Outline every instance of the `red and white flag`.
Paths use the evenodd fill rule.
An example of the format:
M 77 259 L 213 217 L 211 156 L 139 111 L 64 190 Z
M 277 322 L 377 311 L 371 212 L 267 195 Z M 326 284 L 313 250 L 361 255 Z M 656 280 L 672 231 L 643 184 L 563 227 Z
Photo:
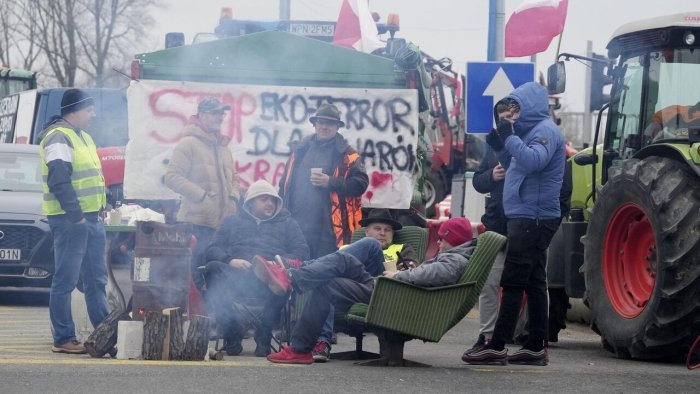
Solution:
M 514 57 L 529 56 L 546 50 L 549 46 L 552 39 L 563 32 L 568 6 L 568 0 L 525 0 L 523 4 L 514 12 L 506 23 L 505 32 L 505 57 Z
M 355 49 L 363 52 L 370 53 L 376 49 L 384 47 L 384 43 L 379 40 L 376 25 L 369 10 L 368 0 L 344 0 L 339 15 L 336 25 L 333 43 L 337 45 Z

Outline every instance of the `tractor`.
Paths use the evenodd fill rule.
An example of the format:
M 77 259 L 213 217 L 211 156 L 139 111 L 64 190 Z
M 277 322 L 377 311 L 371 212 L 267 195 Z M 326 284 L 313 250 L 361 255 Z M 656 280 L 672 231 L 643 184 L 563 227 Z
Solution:
M 554 246 L 563 249 L 563 261 L 552 261 L 548 264 L 564 264 L 559 276 L 550 279 L 564 284 L 569 296 L 582 298 L 590 310 L 591 326 L 601 337 L 604 348 L 621 358 L 646 359 L 676 358 L 687 352 L 700 330 L 700 43 L 700 12 L 687 12 L 630 23 L 618 28 L 607 46 L 608 57 L 587 57 L 563 53 L 548 71 L 548 86 L 552 95 L 565 91 L 566 76 L 564 60 L 575 59 L 590 62 L 593 72 L 591 97 L 601 100 L 592 146 L 572 158 L 574 183 L 571 220 L 563 223 L 561 242 Z M 603 88 L 610 84 L 609 96 L 603 93 Z M 601 120 L 606 110 L 608 115 L 603 126 Z

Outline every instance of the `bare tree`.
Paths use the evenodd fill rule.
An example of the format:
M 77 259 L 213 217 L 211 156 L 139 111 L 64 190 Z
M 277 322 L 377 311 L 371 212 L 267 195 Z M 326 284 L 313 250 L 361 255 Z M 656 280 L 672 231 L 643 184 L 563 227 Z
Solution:
M 0 63 L 11 66 L 17 66 L 19 63 L 21 67 L 28 70 L 32 69 L 39 56 L 38 48 L 35 43 L 36 37 L 36 30 L 34 20 L 34 15 L 31 11 L 29 5 L 26 1 L 16 0 L 2 0 L 3 11 L 0 15 Z
M 76 86 L 76 84 L 100 87 L 112 85 L 115 73 L 108 71 L 113 67 L 125 70 L 134 53 L 136 43 L 149 44 L 147 27 L 155 24 L 150 11 L 163 5 L 162 0 L 2 0 L 3 4 L 7 3 L 6 9 L 11 9 L 7 18 L 17 23 L 14 30 L 5 29 L 4 26 L 11 27 L 15 25 L 5 23 L 5 13 L 0 18 L 1 27 L 0 34 L 0 56 L 5 56 L 7 46 L 14 36 L 22 37 L 21 51 L 17 53 L 25 62 L 25 68 L 30 68 L 38 58 L 46 64 L 44 74 L 61 86 Z

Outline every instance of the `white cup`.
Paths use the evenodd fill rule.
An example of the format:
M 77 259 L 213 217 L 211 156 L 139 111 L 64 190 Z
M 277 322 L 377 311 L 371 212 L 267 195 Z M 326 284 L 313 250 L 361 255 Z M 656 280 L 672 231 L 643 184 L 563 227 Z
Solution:
M 311 174 L 319 173 L 323 173 L 323 169 L 321 168 L 311 168 L 310 170 Z

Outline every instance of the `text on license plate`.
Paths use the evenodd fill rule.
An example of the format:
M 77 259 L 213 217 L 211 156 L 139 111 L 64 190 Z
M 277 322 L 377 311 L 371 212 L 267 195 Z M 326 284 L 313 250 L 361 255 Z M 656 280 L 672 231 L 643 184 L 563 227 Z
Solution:
M 288 30 L 292 33 L 300 35 L 320 36 L 324 36 L 333 37 L 335 33 L 335 26 L 332 24 L 299 23 L 298 23 L 291 23 Z
M 0 260 L 17 261 L 21 260 L 20 259 L 21 253 L 21 249 L 0 249 Z

